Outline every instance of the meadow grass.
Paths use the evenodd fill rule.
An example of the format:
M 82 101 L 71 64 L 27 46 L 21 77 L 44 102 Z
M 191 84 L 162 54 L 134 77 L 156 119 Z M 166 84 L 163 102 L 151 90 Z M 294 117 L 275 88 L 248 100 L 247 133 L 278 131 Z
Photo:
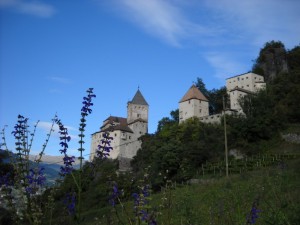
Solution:
M 190 224 L 195 225 L 238 225 L 242 224 L 281 225 L 295 225 L 300 224 L 300 199 L 299 201 L 300 188 L 299 174 L 300 168 L 300 157 L 284 162 L 284 163 L 261 169 L 240 174 L 232 175 L 228 178 L 225 177 L 210 179 L 200 183 L 191 185 L 187 184 L 177 184 L 173 183 L 167 188 L 162 188 L 162 192 L 151 195 L 151 211 L 155 212 L 157 216 L 157 224 L 166 225 L 172 224 L 177 225 L 186 225 Z M 87 209 L 82 214 L 85 218 L 85 224 L 129 224 L 126 217 L 128 216 L 118 203 L 115 208 L 109 207 L 98 209 Z M 247 220 L 251 214 L 251 210 L 255 201 L 258 213 L 254 221 Z M 133 211 L 133 201 L 123 203 L 129 213 Z M 115 214 L 116 209 L 119 219 Z

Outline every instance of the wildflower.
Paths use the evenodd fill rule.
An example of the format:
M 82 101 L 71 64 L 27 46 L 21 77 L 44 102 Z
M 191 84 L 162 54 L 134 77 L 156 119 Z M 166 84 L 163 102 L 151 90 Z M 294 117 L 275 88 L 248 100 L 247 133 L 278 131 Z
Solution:
M 69 214 L 72 215 L 74 215 L 76 210 L 76 196 L 75 192 L 71 193 L 67 193 L 66 196 L 66 197 L 63 202 L 66 206 Z
M 80 134 L 78 135 L 80 139 L 79 142 L 80 146 L 78 150 L 80 153 L 80 157 L 79 157 L 81 164 L 83 159 L 82 153 L 85 149 L 83 148 L 83 144 L 85 143 L 83 139 L 85 135 L 84 134 L 85 129 L 86 125 L 86 121 L 85 117 L 92 113 L 92 109 L 89 107 L 93 106 L 92 99 L 93 98 L 97 96 L 94 94 L 93 93 L 93 88 L 89 88 L 86 92 L 88 93 L 86 97 L 83 97 L 83 101 L 82 103 L 83 105 L 81 111 L 81 117 L 79 127 Z
M 259 199 L 257 199 L 253 202 L 251 210 L 248 216 L 247 217 L 247 224 L 255 224 L 257 219 L 258 218 L 259 218 L 258 212 L 259 213 L 262 211 L 258 209 L 258 207 Z
M 114 208 L 116 203 L 117 202 L 115 202 L 118 198 L 121 193 L 118 189 L 118 188 L 117 184 L 114 184 L 112 190 L 113 188 L 111 196 L 109 198 L 109 202 Z
M 91 113 L 92 112 L 92 108 L 91 110 L 90 106 L 93 106 L 92 99 L 93 98 L 97 96 L 94 94 L 93 93 L 93 88 L 89 88 L 87 91 L 88 94 L 86 98 L 85 96 L 83 99 L 85 101 L 81 102 L 83 103 L 83 106 L 81 110 L 82 117 L 84 117 Z
M 66 127 L 62 124 L 61 120 L 60 120 L 56 117 L 54 120 L 59 127 L 59 131 L 60 137 L 61 142 L 60 143 L 61 149 L 59 150 L 61 154 L 64 154 L 63 160 L 64 166 L 63 165 L 60 169 L 60 175 L 63 176 L 64 176 L 71 173 L 73 170 L 73 164 L 75 161 L 75 157 L 73 156 L 68 156 L 67 153 L 68 146 L 68 142 L 70 142 L 71 138 L 68 134 L 68 131 Z
M 150 193 L 149 188 L 150 190 L 150 185 L 147 184 L 141 188 L 140 189 L 140 194 L 137 193 L 133 193 L 134 203 L 134 207 L 135 215 L 143 221 L 147 222 L 148 224 L 155 225 L 157 224 L 153 212 L 152 214 L 148 212 L 147 207 L 148 209 L 147 205 L 149 202 Z
M 16 137 L 15 138 L 19 140 L 22 137 L 26 135 L 28 125 L 27 127 L 27 124 L 28 118 L 24 118 L 24 116 L 20 115 L 18 115 L 18 119 L 17 123 L 14 127 L 15 130 L 13 132 L 12 130 L 12 134 Z
M 29 194 L 36 194 L 39 189 L 45 184 L 46 178 L 44 175 L 44 169 L 42 166 L 41 168 L 31 169 L 30 168 L 29 173 L 26 177 L 28 184 L 28 185 L 26 188 L 26 192 Z
M 75 156 L 68 157 L 70 156 L 65 155 L 63 159 L 64 165 L 65 166 L 61 166 L 60 170 L 60 174 L 63 176 L 64 176 L 71 173 L 73 170 L 73 164 L 75 161 Z
M 113 138 L 109 136 L 109 133 L 107 132 L 103 134 L 103 139 L 101 140 L 101 144 L 98 145 L 98 149 L 96 151 L 96 156 L 101 159 L 103 159 L 107 158 L 110 154 L 109 155 L 110 151 L 114 148 L 111 147 L 111 140 L 113 140 Z
M 0 177 L 0 187 L 4 185 L 5 187 L 9 187 L 9 186 L 13 185 L 13 181 L 11 177 L 11 175 L 9 172 L 1 176 Z

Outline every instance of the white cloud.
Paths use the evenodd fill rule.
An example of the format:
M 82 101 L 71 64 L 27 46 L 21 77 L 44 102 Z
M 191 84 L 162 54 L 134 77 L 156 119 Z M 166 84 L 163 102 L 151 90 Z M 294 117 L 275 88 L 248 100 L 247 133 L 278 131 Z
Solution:
M 260 47 L 266 42 L 272 40 L 280 40 L 289 47 L 293 47 L 299 43 L 300 30 L 299 26 L 300 16 L 299 12 L 300 6 L 300 1 L 294 0 L 253 0 L 249 1 L 233 0 L 206 0 L 200 1 L 192 0 L 188 1 L 180 0 L 115 0 L 115 4 L 121 9 L 121 13 L 148 33 L 161 39 L 174 46 L 181 46 L 183 41 L 190 40 L 196 42 L 201 46 L 212 46 L 249 44 L 256 47 Z
M 69 80 L 69 79 L 61 77 L 56 76 L 52 76 L 47 78 L 50 79 L 52 81 L 63 84 L 68 84 L 72 82 Z
M 221 80 L 223 80 L 229 77 L 246 72 L 247 68 L 247 66 L 246 65 L 242 65 L 238 60 L 234 60 L 233 56 L 227 53 L 214 52 L 210 52 L 203 55 L 203 56 L 214 69 L 216 73 L 213 75 Z
M 41 121 L 39 122 L 37 127 L 43 130 L 48 133 L 50 130 L 52 126 L 52 123 L 51 122 Z M 78 129 L 75 128 L 70 126 L 64 126 L 68 129 L 69 135 L 71 138 L 71 139 L 75 140 L 79 139 L 77 135 L 70 134 L 70 131 L 74 131 L 78 132 Z M 54 124 L 53 129 L 54 130 L 53 134 L 58 137 L 59 135 L 58 130 L 59 132 L 59 128 L 57 124 Z
M 18 0 L 17 0 L 0 0 L 0 7 L 5 8 L 11 8 L 21 13 L 28 14 L 40 17 L 46 18 L 50 17 L 54 15 L 56 11 L 52 5 L 46 4 L 39 1 Z
M 214 76 L 223 81 L 224 79 L 234 75 L 247 72 L 249 69 L 249 63 L 257 56 L 259 49 L 267 42 L 272 40 L 281 41 L 285 44 L 287 48 L 291 48 L 299 44 L 300 30 L 299 22 L 300 20 L 300 1 L 296 0 L 253 0 L 249 1 L 233 0 L 153 0 L 115 0 L 115 4 L 121 9 L 121 13 L 138 26 L 148 33 L 174 46 L 184 46 L 186 41 L 193 41 L 197 48 L 201 49 L 202 56 L 214 70 Z
M 213 32 L 210 28 L 196 24 L 190 21 L 186 16 L 181 8 L 175 2 L 171 3 L 170 1 L 154 0 L 140 1 L 142 0 L 123 0 L 116 2 L 123 7 L 121 7 L 126 17 L 150 34 L 157 37 L 174 46 L 181 46 L 181 40 L 188 39 L 192 36 L 199 35 L 209 35 Z
M 265 42 L 272 40 L 279 40 L 291 47 L 293 47 L 299 43 L 300 30 L 299 26 L 300 16 L 299 12 L 300 6 L 300 1 L 294 0 L 263 0 L 265 1 L 257 0 L 246 1 L 234 0 L 217 0 L 219 1 L 206 0 L 205 6 L 215 15 L 214 19 L 214 23 L 219 25 L 226 31 L 227 35 L 234 34 L 232 38 L 241 38 L 241 42 L 248 42 L 253 45 L 261 47 Z

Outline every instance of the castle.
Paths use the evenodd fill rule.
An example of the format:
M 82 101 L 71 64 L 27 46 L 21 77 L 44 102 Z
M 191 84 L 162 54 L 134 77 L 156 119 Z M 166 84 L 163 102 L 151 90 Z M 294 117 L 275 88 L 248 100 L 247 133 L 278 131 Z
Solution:
M 110 132 L 110 136 L 114 138 L 111 143 L 113 150 L 110 154 L 110 158 L 119 160 L 119 167 L 120 171 L 127 171 L 130 167 L 130 161 L 136 154 L 141 145 L 140 137 L 148 132 L 148 118 L 149 106 L 139 89 L 138 89 L 132 100 L 127 103 L 127 118 L 111 116 L 104 120 L 100 130 L 92 134 L 90 161 L 95 157 L 95 152 L 105 132 Z M 189 118 L 196 117 L 203 123 L 220 123 L 221 121 L 222 114 L 209 115 L 209 101 L 194 84 L 191 87 L 179 102 L 179 123 L 181 123 Z M 231 77 L 226 79 L 226 86 L 227 92 L 230 98 L 230 109 L 225 110 L 225 114 L 238 114 L 243 113 L 238 100 L 245 95 L 254 93 L 266 87 L 265 86 L 264 77 L 254 73 L 247 73 Z
M 240 98 L 248 94 L 252 94 L 260 90 L 265 88 L 266 84 L 263 76 L 253 73 L 246 73 L 240 75 L 234 76 L 226 79 L 226 89 L 230 99 L 230 108 L 225 110 L 225 114 L 239 114 L 243 113 L 239 101 Z M 179 102 L 179 124 L 186 120 L 190 118 L 195 117 L 199 118 L 201 122 L 206 123 L 220 123 L 221 121 L 222 114 L 209 115 L 209 102 L 207 99 L 195 85 L 192 85 L 191 87 Z
M 141 145 L 140 137 L 148 132 L 148 118 L 149 106 L 139 89 L 138 89 L 132 100 L 127 103 L 127 118 L 120 117 L 116 116 L 109 116 L 105 121 L 104 119 L 103 124 L 100 128 L 100 130 L 92 134 L 91 148 L 90 155 L 91 162 L 95 156 L 95 152 L 105 132 L 110 132 L 110 136 L 114 138 L 111 143 L 111 146 L 113 149 L 110 154 L 110 158 L 119 160 L 119 167 L 120 171 L 128 170 L 130 167 L 130 161 L 136 154 Z

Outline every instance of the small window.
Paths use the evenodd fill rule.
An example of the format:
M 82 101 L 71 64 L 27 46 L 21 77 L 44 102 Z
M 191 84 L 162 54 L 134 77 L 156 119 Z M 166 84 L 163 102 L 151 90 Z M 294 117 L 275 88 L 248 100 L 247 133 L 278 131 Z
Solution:
M 131 139 L 131 136 L 129 136 L 129 139 Z
M 117 134 L 117 133 L 115 133 L 114 135 L 116 138 Z
M 190 101 L 189 99 L 189 103 L 190 105 Z
M 137 114 L 137 117 L 140 118 L 140 114 Z
M 245 78 L 248 79 L 248 77 Z

